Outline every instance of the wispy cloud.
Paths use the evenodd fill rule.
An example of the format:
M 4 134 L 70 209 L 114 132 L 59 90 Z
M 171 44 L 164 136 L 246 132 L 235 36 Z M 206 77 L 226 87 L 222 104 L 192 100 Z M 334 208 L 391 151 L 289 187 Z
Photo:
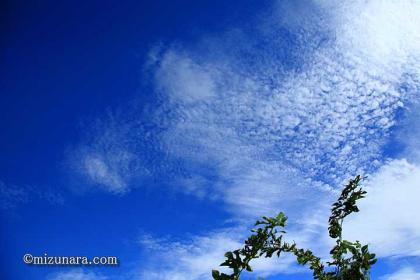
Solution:
M 379 279 L 384 280 L 402 280 L 400 279 L 409 280 L 419 280 L 420 278 L 420 272 L 411 267 L 406 267 L 392 274 L 389 274 L 384 276 Z
M 54 191 L 50 188 L 46 187 L 41 188 L 34 186 L 22 185 L 24 186 L 18 186 L 11 184 L 7 184 L 0 180 L 0 209 L 9 211 L 10 210 L 15 210 L 19 206 L 30 202 L 37 199 L 53 204 L 64 204 L 64 199 L 61 192 Z
M 139 279 L 165 280 L 192 279 L 211 279 L 211 270 L 216 269 L 226 271 L 226 268 L 217 266 L 223 261 L 223 256 L 226 251 L 238 248 L 242 245 L 237 238 L 240 234 L 241 230 L 239 228 L 221 230 L 203 235 L 195 236 L 190 240 L 183 240 L 178 242 L 174 242 L 170 240 L 156 239 L 149 236 L 142 236 L 140 243 L 150 256 L 152 260 L 155 258 L 160 260 L 149 265 L 147 269 L 141 271 L 139 275 Z M 263 276 L 277 272 L 289 273 L 299 271 L 298 267 L 291 269 L 290 265 L 294 261 L 290 256 L 286 256 L 280 260 L 276 259 L 258 259 L 253 262 L 254 271 L 259 275 Z
M 170 240 L 156 239 L 149 236 L 142 236 L 140 240 L 140 245 L 147 251 L 148 255 L 153 255 L 148 261 L 152 261 L 146 270 L 140 272 L 142 279 L 169 279 L 173 280 L 178 279 L 207 279 L 212 268 L 216 268 L 218 264 L 222 262 L 221 258 L 227 250 L 230 250 L 240 245 L 234 237 L 238 232 L 233 231 L 215 232 L 206 236 L 196 236 L 187 242 L 183 240 L 179 242 L 174 242 Z M 154 258 L 160 259 L 160 262 L 154 262 Z
M 132 132 L 135 124 L 123 118 L 120 114 L 108 112 L 109 113 L 84 128 L 83 137 L 82 141 L 75 147 L 69 148 L 67 161 L 69 168 L 78 179 L 79 184 L 75 187 L 80 191 L 87 191 L 89 186 L 94 186 L 106 191 L 117 194 L 122 194 L 129 191 L 134 179 L 140 177 L 144 172 L 141 155 L 137 153 L 136 144 L 132 139 L 133 134 L 141 132 Z
M 74 270 L 70 270 L 63 272 L 53 273 L 48 276 L 48 280 L 105 280 L 110 278 L 103 276 L 102 276 L 93 272 L 85 271 L 81 269 L 72 269 Z
M 370 179 L 367 189 L 369 195 L 363 200 L 360 203 L 361 214 L 352 216 L 345 225 L 346 229 L 345 236 L 357 240 L 363 240 L 370 243 L 376 253 L 381 257 L 392 256 L 420 256 L 420 217 L 416 214 L 420 212 L 420 207 L 418 201 L 420 194 L 420 166 L 415 165 L 410 163 L 405 160 L 393 160 L 384 166 L 374 175 Z

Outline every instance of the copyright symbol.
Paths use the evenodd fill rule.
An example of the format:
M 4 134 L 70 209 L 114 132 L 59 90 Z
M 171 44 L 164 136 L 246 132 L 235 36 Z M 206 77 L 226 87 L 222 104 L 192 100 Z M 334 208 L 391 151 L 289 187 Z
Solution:
M 24 263 L 28 264 L 32 264 L 33 260 L 33 256 L 30 254 L 25 254 L 23 257 L 23 259 Z

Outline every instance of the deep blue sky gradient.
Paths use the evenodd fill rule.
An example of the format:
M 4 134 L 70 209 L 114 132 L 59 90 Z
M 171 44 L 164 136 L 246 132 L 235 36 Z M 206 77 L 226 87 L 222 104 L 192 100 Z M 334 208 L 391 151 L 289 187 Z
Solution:
M 80 195 L 72 190 L 73 183 L 66 172 L 66 154 L 70 145 L 83 138 L 84 122 L 105 114 L 107 110 L 130 103 L 134 97 L 139 106 L 154 101 L 154 93 L 143 68 L 152 47 L 160 43 L 193 43 L 203 34 L 217 34 L 224 31 L 226 26 L 237 25 L 246 26 L 250 19 L 266 6 L 266 1 L 231 1 L 213 0 L 159 1 L 17 1 L 2 1 L 0 12 L 0 178 L 6 185 L 28 188 L 32 195 L 28 202 L 20 203 L 11 211 L 0 212 L 0 279 L 44 279 L 52 272 L 62 271 L 63 267 L 33 267 L 25 265 L 21 260 L 24 253 L 59 255 L 117 255 L 122 265 L 117 268 L 87 268 L 114 277 L 132 270 L 144 257 L 135 239 L 143 232 L 161 236 L 170 235 L 175 238 L 206 232 L 221 225 L 230 216 L 212 200 L 194 199 L 187 195 L 172 193 L 159 181 L 147 182 L 140 188 L 134 188 L 130 195 L 118 196 L 97 192 Z M 386 265 L 381 260 L 373 272 L 373 279 L 392 270 L 392 265 Z M 40 197 L 42 192 L 51 192 L 63 198 L 63 202 L 51 202 Z M 286 50 L 278 56 L 284 56 L 285 65 L 296 63 Z M 303 275 L 285 276 L 275 279 L 310 279 L 309 273 Z M 283 34 L 286 42 L 293 44 L 293 34 Z M 392 155 L 393 147 L 385 152 Z

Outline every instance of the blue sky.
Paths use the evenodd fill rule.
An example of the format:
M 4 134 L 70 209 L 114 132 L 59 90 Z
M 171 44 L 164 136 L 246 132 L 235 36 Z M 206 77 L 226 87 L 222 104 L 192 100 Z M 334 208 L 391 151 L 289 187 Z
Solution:
M 329 208 L 344 182 L 356 174 L 368 175 L 365 185 L 369 195 L 360 203 L 361 213 L 350 218 L 345 224 L 345 237 L 367 243 L 380 259 L 372 272 L 372 279 L 391 280 L 420 280 L 420 141 L 419 113 L 420 67 L 420 3 L 416 1 L 303 1 L 125 1 L 121 3 L 110 1 L 43 1 L 39 2 L 7 1 L 1 6 L 0 123 L 0 270 L 5 279 L 91 280 L 106 279 L 150 279 L 155 280 L 210 279 L 210 271 L 222 261 L 224 252 L 239 247 L 254 221 L 261 215 L 273 215 L 282 209 L 289 217 L 288 238 L 314 251 L 327 261 L 331 244 L 326 229 Z M 121 263 L 119 267 L 32 267 L 21 262 L 24 253 L 56 255 L 117 256 Z M 259 260 L 254 264 L 256 275 L 272 279 L 312 279 L 308 269 L 296 266 L 292 258 L 286 256 L 279 260 Z

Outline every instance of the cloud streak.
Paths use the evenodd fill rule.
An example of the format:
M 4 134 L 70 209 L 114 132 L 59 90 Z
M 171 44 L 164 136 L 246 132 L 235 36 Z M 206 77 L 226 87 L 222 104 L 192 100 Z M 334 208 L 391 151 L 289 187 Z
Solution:
M 386 275 L 380 278 L 382 280 L 398 280 L 402 279 L 409 280 L 419 280 L 420 278 L 420 273 L 415 270 L 415 269 L 411 267 L 407 267 L 400 270 L 395 272 L 396 273 Z
M 97 274 L 93 272 L 87 272 L 81 269 L 72 269 L 74 270 L 70 270 L 63 272 L 53 273 L 48 276 L 48 280 L 106 280 L 110 278 L 103 276 Z

